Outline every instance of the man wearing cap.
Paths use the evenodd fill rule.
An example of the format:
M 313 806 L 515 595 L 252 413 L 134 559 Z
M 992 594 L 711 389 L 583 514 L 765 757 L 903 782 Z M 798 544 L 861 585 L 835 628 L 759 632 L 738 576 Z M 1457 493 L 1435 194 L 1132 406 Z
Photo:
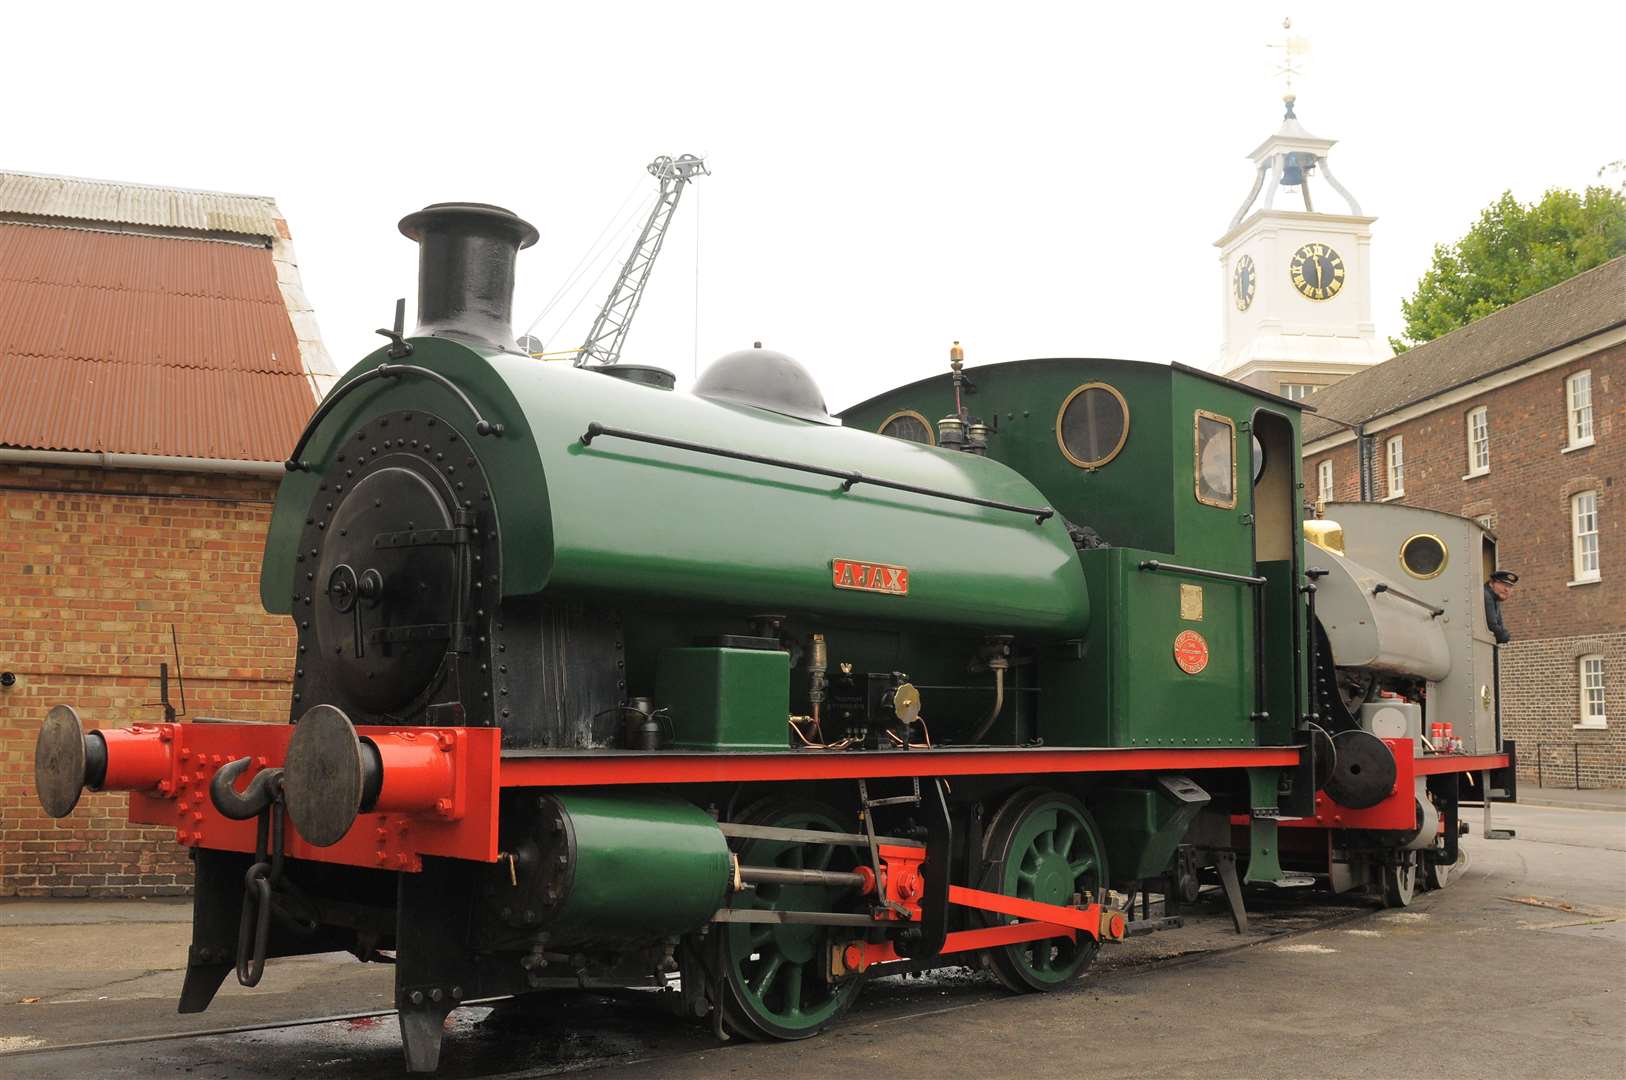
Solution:
M 1484 599 L 1487 625 L 1494 637 L 1497 644 L 1506 644 L 1512 639 L 1503 622 L 1500 604 L 1512 595 L 1512 586 L 1518 582 L 1518 574 L 1508 570 L 1495 570 L 1484 587 Z

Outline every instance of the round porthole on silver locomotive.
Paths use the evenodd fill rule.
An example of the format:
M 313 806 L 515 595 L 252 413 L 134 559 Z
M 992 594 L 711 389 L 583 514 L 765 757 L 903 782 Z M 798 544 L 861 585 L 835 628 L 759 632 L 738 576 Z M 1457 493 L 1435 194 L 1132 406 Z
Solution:
M 1414 578 L 1427 579 L 1438 577 L 1446 568 L 1448 561 L 1448 551 L 1443 541 L 1437 535 L 1421 533 L 1409 537 L 1402 545 L 1400 551 L 1400 562 L 1404 570 Z
M 878 430 L 880 434 L 902 440 L 932 446 L 936 445 L 935 438 L 930 424 L 922 414 L 913 410 L 900 410 L 887 417 Z
M 1129 426 L 1129 409 L 1124 397 L 1116 388 L 1104 383 L 1095 382 L 1082 385 L 1073 390 L 1063 402 L 1056 421 L 1056 438 L 1062 453 L 1073 465 L 1086 469 L 1100 468 L 1117 456 L 1126 442 Z

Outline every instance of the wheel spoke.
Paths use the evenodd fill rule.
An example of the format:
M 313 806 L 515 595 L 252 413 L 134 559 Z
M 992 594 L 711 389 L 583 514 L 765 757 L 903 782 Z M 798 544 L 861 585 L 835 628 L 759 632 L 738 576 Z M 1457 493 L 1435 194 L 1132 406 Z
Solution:
M 769 959 L 763 970 L 754 978 L 749 981 L 752 989 L 760 999 L 765 999 L 784 963 L 784 956 L 779 953 L 773 953 Z
M 1078 833 L 1078 822 L 1071 820 L 1067 820 L 1058 831 L 1055 850 L 1059 853 L 1065 855 L 1070 854 Z
M 833 845 L 827 845 L 817 848 L 813 863 L 813 869 L 826 870 L 831 862 L 835 849 Z
M 1096 862 L 1093 855 L 1086 855 L 1078 861 L 1069 864 L 1069 868 L 1075 881 L 1095 869 Z
M 782 1012 L 789 1014 L 800 1013 L 803 985 L 804 965 L 799 963 L 788 966 L 786 977 L 784 1001 Z

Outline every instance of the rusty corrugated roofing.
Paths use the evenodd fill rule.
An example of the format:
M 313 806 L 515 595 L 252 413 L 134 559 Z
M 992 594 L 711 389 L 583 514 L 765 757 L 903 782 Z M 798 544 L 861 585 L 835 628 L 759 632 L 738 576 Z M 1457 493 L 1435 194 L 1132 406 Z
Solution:
M 224 232 L 271 237 L 288 235 L 274 201 L 268 197 L 193 190 L 67 177 L 0 171 L 0 212 L 82 220 Z
M 33 449 L 93 451 L 256 461 L 281 461 L 316 405 L 269 249 L 246 244 L 0 222 L 0 405 L 0 445 Z

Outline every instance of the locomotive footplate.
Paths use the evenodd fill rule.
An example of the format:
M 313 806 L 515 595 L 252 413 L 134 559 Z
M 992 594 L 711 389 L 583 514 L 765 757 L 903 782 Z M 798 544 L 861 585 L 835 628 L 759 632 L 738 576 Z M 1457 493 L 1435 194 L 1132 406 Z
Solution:
M 950 777 L 1007 774 L 1017 767 L 1026 775 L 1294 766 L 1300 747 L 1186 748 L 939 748 L 837 754 L 808 750 L 721 754 L 674 751 L 502 751 L 497 728 L 349 726 L 339 709 L 321 705 L 311 710 L 307 739 L 323 734 L 323 746 L 348 748 L 343 754 L 311 754 L 311 762 L 283 780 L 290 819 L 285 851 L 290 858 L 417 873 L 426 855 L 494 863 L 499 859 L 498 806 L 503 789 L 588 787 L 615 784 L 697 784 L 737 781 L 794 781 L 927 776 Z M 293 748 L 304 725 L 204 721 L 146 724 L 87 732 L 71 707 L 60 706 L 41 736 L 52 750 L 36 758 L 39 788 L 53 795 L 49 811 L 59 817 L 72 810 L 72 790 L 128 791 L 131 823 L 173 827 L 177 842 L 189 847 L 253 853 L 256 823 L 224 815 L 210 798 L 210 784 L 222 767 L 235 762 L 232 791 L 244 792 L 263 770 L 301 764 Z M 319 823 L 317 840 L 339 839 L 319 845 L 299 829 L 303 817 Z M 336 782 L 347 795 L 338 812 L 325 805 Z M 361 793 L 352 823 L 341 830 L 343 816 L 352 808 L 350 792 Z

